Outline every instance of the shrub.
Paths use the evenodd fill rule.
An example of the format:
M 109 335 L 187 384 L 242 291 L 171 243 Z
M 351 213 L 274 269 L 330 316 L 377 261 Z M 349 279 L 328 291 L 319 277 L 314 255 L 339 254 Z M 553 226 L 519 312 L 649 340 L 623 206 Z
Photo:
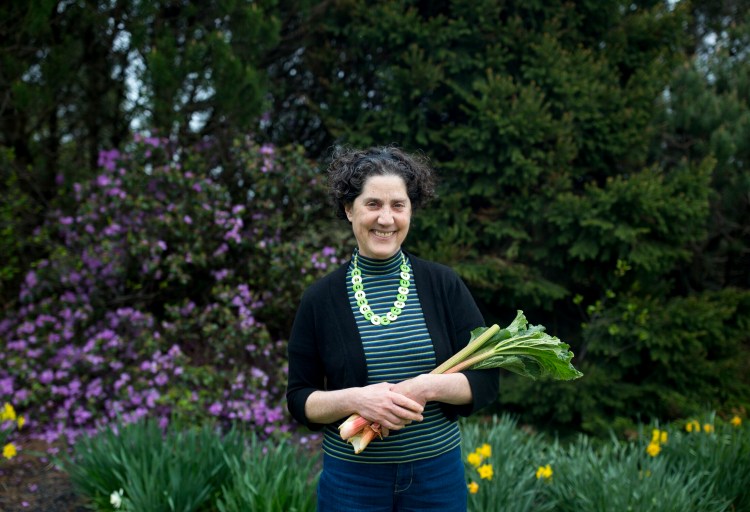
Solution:
M 74 210 L 52 212 L 43 228 L 51 241 L 48 258 L 38 261 L 25 278 L 19 297 L 19 307 L 0 318 L 0 339 L 7 340 L 0 355 L 0 400 L 11 400 L 24 407 L 39 426 L 39 434 L 50 442 L 65 434 L 71 442 L 81 431 L 91 432 L 118 417 L 128 423 L 148 415 L 166 424 L 170 417 L 219 420 L 227 425 L 236 420 L 266 435 L 289 428 L 281 404 L 285 364 L 283 333 L 288 331 L 298 297 L 306 285 L 339 261 L 335 247 L 343 234 L 329 226 L 319 172 L 297 149 L 257 145 L 248 139 L 236 142 L 231 161 L 216 162 L 210 139 L 194 147 L 180 147 L 161 138 L 136 136 L 124 150 L 102 151 L 99 161 L 101 173 L 89 182 L 76 184 Z

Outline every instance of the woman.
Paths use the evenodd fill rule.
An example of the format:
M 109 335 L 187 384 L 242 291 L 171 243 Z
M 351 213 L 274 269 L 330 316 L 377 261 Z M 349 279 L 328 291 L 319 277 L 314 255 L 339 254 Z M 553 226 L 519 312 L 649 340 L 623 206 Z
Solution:
M 349 221 L 356 241 L 351 260 L 312 285 L 302 297 L 289 340 L 288 408 L 295 419 L 314 430 L 324 429 L 322 472 L 318 486 L 318 510 L 325 511 L 466 510 L 467 492 L 456 417 L 468 415 L 494 401 L 498 390 L 498 370 L 467 371 L 448 375 L 433 375 L 428 373 L 467 344 L 472 329 L 484 325 L 483 318 L 465 285 L 450 268 L 423 260 L 401 248 L 409 230 L 412 212 L 434 196 L 434 174 L 425 160 L 392 147 L 339 151 L 329 168 L 329 191 L 338 216 Z M 358 455 L 339 436 L 337 425 L 354 413 L 381 425 L 383 434 Z

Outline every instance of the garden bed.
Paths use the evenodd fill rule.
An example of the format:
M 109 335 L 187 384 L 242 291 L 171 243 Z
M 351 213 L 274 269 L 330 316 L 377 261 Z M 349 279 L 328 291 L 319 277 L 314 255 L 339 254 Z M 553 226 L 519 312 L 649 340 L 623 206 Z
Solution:
M 50 457 L 40 456 L 51 447 L 40 441 L 23 442 L 24 450 L 11 460 L 3 460 L 0 464 L 0 509 L 4 512 L 33 511 L 58 512 L 83 512 L 88 510 L 83 499 L 75 494 L 67 474 L 54 466 Z

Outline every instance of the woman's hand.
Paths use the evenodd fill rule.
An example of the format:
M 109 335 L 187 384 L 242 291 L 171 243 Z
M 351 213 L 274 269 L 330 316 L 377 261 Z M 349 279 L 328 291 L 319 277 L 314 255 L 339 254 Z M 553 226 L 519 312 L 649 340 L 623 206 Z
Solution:
M 423 406 L 428 402 L 434 401 L 457 405 L 466 404 L 472 402 L 472 392 L 467 377 L 459 372 L 451 374 L 421 374 L 413 378 L 401 382 L 392 387 L 392 391 L 402 394 Z
M 392 391 L 399 393 L 411 399 L 424 407 L 427 402 L 433 400 L 431 393 L 431 375 L 427 374 L 421 374 L 416 377 L 402 381 L 392 387 Z
M 422 413 L 424 405 L 398 392 L 393 392 L 394 384 L 388 383 L 380 383 L 360 388 L 355 409 L 359 415 L 372 422 L 378 423 L 387 430 L 398 430 L 414 421 L 423 421 Z

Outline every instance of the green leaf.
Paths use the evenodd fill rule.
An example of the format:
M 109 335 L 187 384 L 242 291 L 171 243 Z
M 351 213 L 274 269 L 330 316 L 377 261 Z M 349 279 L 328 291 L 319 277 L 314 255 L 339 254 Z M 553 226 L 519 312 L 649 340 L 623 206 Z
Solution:
M 504 339 L 497 339 L 493 337 L 487 345 L 495 344 L 494 348 L 488 350 L 485 358 L 469 367 L 471 369 L 501 368 L 535 380 L 544 377 L 560 380 L 571 380 L 580 378 L 583 374 L 572 365 L 573 352 L 569 350 L 569 346 L 558 339 L 546 333 L 543 325 L 529 325 L 523 312 L 519 310 L 515 319 L 504 331 L 512 333 L 511 337 Z

